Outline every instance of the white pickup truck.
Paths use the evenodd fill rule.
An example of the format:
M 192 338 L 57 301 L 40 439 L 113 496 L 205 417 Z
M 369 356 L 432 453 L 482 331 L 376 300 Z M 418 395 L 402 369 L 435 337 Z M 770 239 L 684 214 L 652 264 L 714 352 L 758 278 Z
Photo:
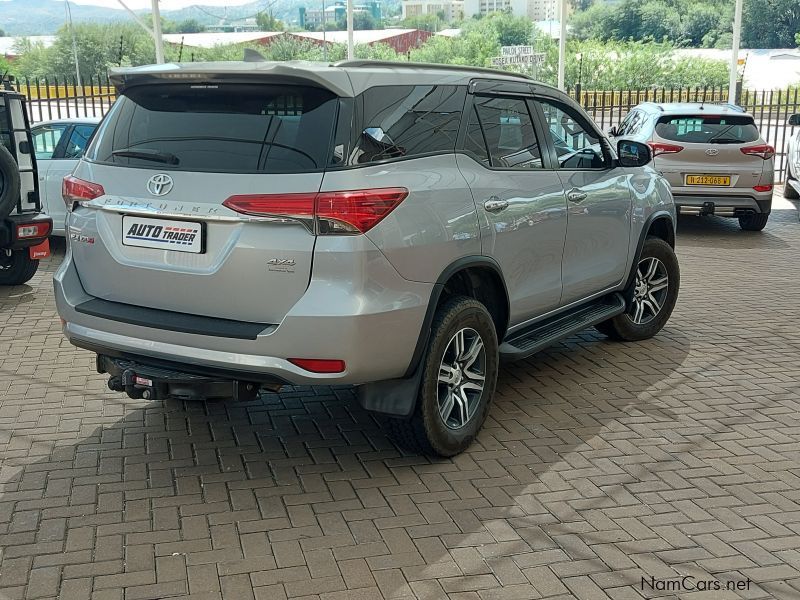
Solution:
M 0 285 L 19 285 L 31 279 L 37 270 L 40 259 L 50 256 L 48 239 L 53 227 L 52 219 L 41 212 L 36 161 L 28 118 L 25 109 L 24 96 L 13 91 L 0 89 Z

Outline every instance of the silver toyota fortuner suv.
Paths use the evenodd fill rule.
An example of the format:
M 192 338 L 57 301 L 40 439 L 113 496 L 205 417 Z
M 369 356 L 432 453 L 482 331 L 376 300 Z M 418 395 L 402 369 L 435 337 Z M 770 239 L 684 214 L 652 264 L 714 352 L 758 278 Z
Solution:
M 668 184 L 649 165 L 649 146 L 625 140 L 615 149 L 576 103 L 561 92 L 518 75 L 468 67 L 351 61 L 334 64 L 253 62 L 167 65 L 119 70 L 112 77 L 120 95 L 73 174 L 64 180 L 69 248 L 55 279 L 57 306 L 70 342 L 97 354 L 97 371 L 109 374 L 109 387 L 137 398 L 253 398 L 261 390 L 287 385 L 355 384 L 363 407 L 382 415 L 392 436 L 410 450 L 448 456 L 467 448 L 487 416 L 502 359 L 523 359 L 556 341 L 592 325 L 616 340 L 643 340 L 659 332 L 671 314 L 679 289 L 679 267 L 674 253 L 675 211 Z

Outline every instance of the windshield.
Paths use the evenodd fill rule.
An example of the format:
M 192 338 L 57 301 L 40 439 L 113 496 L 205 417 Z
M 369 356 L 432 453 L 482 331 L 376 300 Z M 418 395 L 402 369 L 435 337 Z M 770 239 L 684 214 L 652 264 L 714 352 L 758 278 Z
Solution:
M 160 163 L 169 165 L 170 170 L 225 172 L 293 173 L 320 170 L 328 163 L 338 100 L 331 92 L 311 87 L 238 84 L 186 84 L 144 85 L 131 89 L 118 99 L 87 153 L 87 158 L 94 161 L 135 167 L 152 168 Z
M 714 116 L 710 115 L 694 115 L 690 116 L 666 116 L 659 118 L 656 127 L 656 132 L 662 139 L 687 143 L 703 143 L 736 144 L 753 142 L 759 139 L 759 134 L 752 117 L 739 115 Z

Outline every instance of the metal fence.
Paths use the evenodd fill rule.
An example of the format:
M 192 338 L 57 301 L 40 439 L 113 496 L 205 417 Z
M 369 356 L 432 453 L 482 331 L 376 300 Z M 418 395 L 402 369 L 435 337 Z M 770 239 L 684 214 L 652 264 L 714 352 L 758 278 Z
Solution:
M 30 118 L 33 122 L 72 117 L 101 117 L 108 111 L 116 97 L 115 89 L 110 83 L 107 74 L 93 77 L 77 86 L 74 78 L 62 77 L 44 78 L 40 80 L 21 79 L 15 83 L 16 90 L 26 94 Z M 569 91 L 604 130 L 620 123 L 633 106 L 645 101 L 661 103 L 678 102 L 702 102 L 710 104 L 727 102 L 727 88 L 717 87 L 697 87 L 693 88 L 655 88 L 636 90 L 582 90 L 578 88 Z M 737 103 L 753 115 L 763 138 L 776 149 L 775 168 L 777 181 L 781 181 L 786 169 L 786 145 L 796 129 L 787 125 L 788 117 L 794 113 L 800 113 L 800 89 L 796 87 L 783 90 L 771 90 L 765 91 L 737 90 Z

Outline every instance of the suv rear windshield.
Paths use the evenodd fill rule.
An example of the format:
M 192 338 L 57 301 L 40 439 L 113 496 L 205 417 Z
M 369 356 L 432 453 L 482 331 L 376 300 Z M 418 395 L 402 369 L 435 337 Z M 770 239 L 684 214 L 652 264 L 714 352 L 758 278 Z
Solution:
M 752 118 L 748 116 L 734 115 L 717 116 L 709 115 L 693 115 L 691 116 L 665 116 L 659 118 L 656 127 L 656 134 L 663 139 L 688 143 L 702 143 L 735 144 L 752 142 L 759 139 L 759 133 Z
M 337 97 L 328 91 L 311 87 L 221 83 L 217 84 L 171 84 L 142 86 L 130 89 L 118 99 L 87 153 L 88 160 L 134 167 L 163 168 L 188 171 L 282 173 L 315 171 L 324 168 L 330 157 L 332 135 L 338 103 Z

